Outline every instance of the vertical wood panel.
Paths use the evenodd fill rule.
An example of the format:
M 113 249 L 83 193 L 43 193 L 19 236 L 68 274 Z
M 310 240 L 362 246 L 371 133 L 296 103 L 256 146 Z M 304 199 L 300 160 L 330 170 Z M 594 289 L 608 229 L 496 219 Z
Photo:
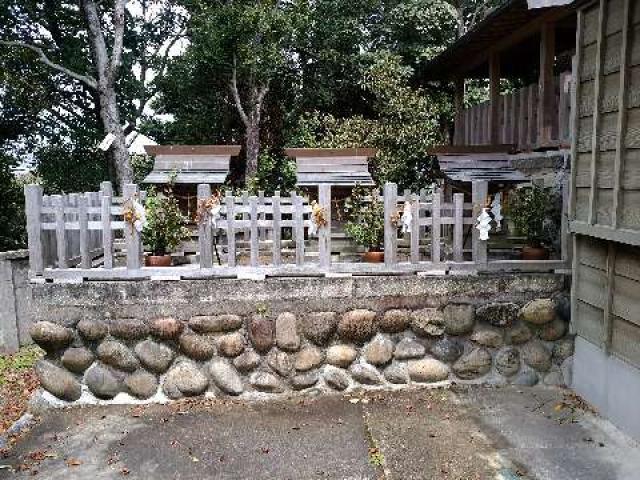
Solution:
M 576 50 L 572 65 L 572 80 L 573 84 L 571 100 L 571 130 L 572 134 L 571 149 L 571 170 L 569 214 L 570 221 L 576 220 L 576 197 L 577 193 L 576 182 L 578 154 L 579 120 L 580 116 L 579 109 L 579 102 L 581 86 L 581 74 L 583 58 L 583 48 L 584 14 L 582 10 L 578 10 L 577 15 Z
M 102 239 L 104 260 L 103 265 L 105 269 L 113 269 L 113 234 L 111 226 L 111 210 L 112 196 L 105 194 L 102 198 L 101 218 L 102 226 Z
M 89 220 L 87 211 L 89 199 L 89 197 L 85 194 L 78 199 L 78 212 L 79 234 L 79 243 L 81 262 L 81 267 L 85 269 L 91 268 L 91 258 L 89 242 L 88 221 Z
M 539 91 L 537 129 L 538 131 L 538 143 L 542 145 L 550 145 L 553 138 L 553 131 L 554 115 L 557 107 L 555 95 L 555 79 L 553 73 L 555 58 L 555 46 L 556 42 L 555 33 L 555 22 L 545 22 L 542 27 L 541 32 L 540 59 Z
M 319 262 L 321 268 L 329 268 L 331 264 L 331 185 L 327 184 L 322 184 L 318 186 L 319 192 L 318 202 L 320 207 L 324 210 L 327 225 L 319 228 L 318 232 L 319 242 Z
M 453 260 L 456 262 L 463 262 L 463 236 L 464 194 L 462 193 L 456 193 L 454 196 L 454 220 L 453 243 Z
M 273 219 L 273 227 L 272 240 L 273 244 L 272 257 L 273 266 L 279 266 L 282 264 L 281 249 L 281 200 L 278 192 L 275 193 L 272 199 Z
M 420 216 L 419 197 L 415 194 L 411 194 L 411 209 L 412 215 L 410 245 L 410 259 L 411 263 L 416 264 L 420 262 L 420 233 L 419 214 Z
M 127 254 L 127 268 L 133 270 L 140 269 L 142 265 L 142 261 L 143 251 L 141 237 L 140 233 L 131 224 L 125 224 L 124 229 Z M 137 185 L 133 184 L 125 184 L 123 191 L 123 199 L 126 204 L 137 199 L 139 195 L 139 190 Z
M 27 185 L 24 187 L 25 201 L 26 223 L 28 238 L 29 259 L 31 275 L 42 275 L 44 268 L 44 261 L 41 224 L 41 212 L 43 204 L 42 188 L 38 185 Z
M 489 64 L 490 74 L 490 94 L 488 118 L 488 127 L 487 144 L 496 145 L 499 143 L 499 136 L 500 132 L 499 128 L 500 100 L 500 55 L 494 52 L 490 56 Z
M 614 242 L 608 242 L 607 268 L 606 295 L 604 310 L 604 321 L 602 347 L 606 355 L 610 351 L 612 334 L 612 305 L 615 286 L 614 285 L 615 262 L 616 252 L 616 248 Z
M 236 241 L 235 218 L 235 198 L 228 192 L 225 198 L 227 227 L 227 256 L 228 258 L 227 263 L 229 267 L 236 267 Z
M 199 236 L 200 268 L 212 268 L 213 264 L 213 234 L 210 221 L 208 217 L 208 212 L 198 212 L 205 215 L 198 224 Z M 200 204 L 208 200 L 211 196 L 211 186 L 208 184 L 198 184 L 197 189 L 198 207 L 200 210 Z
M 294 216 L 296 252 L 296 265 L 301 267 L 304 263 L 305 252 L 304 233 L 304 224 L 303 201 L 302 196 L 296 194 L 294 198 Z
M 256 268 L 259 264 L 259 243 L 258 220 L 258 200 L 256 196 L 249 197 L 250 217 L 250 265 Z
M 432 232 L 431 257 L 432 263 L 437 264 L 441 263 L 441 216 L 442 192 L 439 188 L 433 194 L 431 218 L 432 220 Z
M 626 138 L 627 124 L 627 99 L 629 50 L 628 45 L 630 34 L 630 0 L 623 0 L 623 14 L 622 37 L 620 53 L 620 70 L 619 79 L 620 83 L 618 97 L 618 108 L 617 127 L 616 146 L 614 166 L 613 204 L 612 209 L 612 228 L 618 228 L 620 212 L 621 196 L 621 185 L 623 166 L 623 156 L 626 152 L 624 139 Z
M 592 225 L 596 223 L 597 207 L 597 168 L 600 152 L 599 138 L 600 124 L 600 108 L 602 93 L 603 72 L 604 36 L 604 27 L 606 20 L 606 0 L 600 0 L 599 5 L 597 42 L 596 53 L 596 69 L 595 76 L 593 110 L 593 124 L 591 142 L 590 190 L 589 201 L 589 211 L 588 222 Z
M 55 212 L 56 234 L 57 260 L 58 268 L 67 268 L 66 247 L 66 236 L 65 217 L 64 198 L 60 195 L 52 195 L 52 203 Z

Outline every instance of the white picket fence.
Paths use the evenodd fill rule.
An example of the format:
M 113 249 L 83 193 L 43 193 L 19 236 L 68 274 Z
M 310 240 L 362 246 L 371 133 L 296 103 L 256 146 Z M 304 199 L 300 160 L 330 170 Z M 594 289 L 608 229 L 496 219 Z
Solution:
M 384 203 L 384 264 L 335 262 L 332 248 L 332 206 L 330 185 L 319 185 L 318 205 L 322 208 L 327 224 L 318 229 L 317 238 L 310 235 L 312 208 L 307 199 L 295 193 L 282 197 L 277 193 L 272 197 L 241 195 L 223 197 L 215 230 L 206 221 L 198 225 L 198 263 L 173 267 L 153 268 L 144 266 L 141 234 L 123 219 L 124 205 L 131 199 L 145 199 L 137 185 L 125 185 L 122 197 L 114 197 L 110 182 L 102 183 L 100 192 L 45 196 L 38 185 L 25 186 L 31 276 L 35 279 L 63 281 L 145 278 L 205 278 L 219 276 L 259 278 L 268 275 L 394 274 L 405 273 L 444 274 L 448 272 L 509 271 L 549 271 L 569 268 L 566 226 L 563 222 L 561 259 L 541 261 L 495 260 L 489 259 L 487 241 L 480 240 L 480 232 L 475 226 L 488 198 L 488 185 L 485 180 L 473 183 L 472 202 L 466 202 L 463 193 L 453 194 L 448 202 L 444 200 L 442 192 L 438 191 L 427 197 L 409 192 L 399 195 L 395 184 L 385 184 L 381 198 Z M 410 232 L 400 233 L 398 218 L 406 206 L 409 201 L 412 216 Z M 198 200 L 211 198 L 210 185 L 198 185 Z M 223 252 L 224 263 L 220 265 L 215 261 L 214 236 L 218 250 Z M 308 249 L 317 244 L 317 255 L 310 259 Z M 290 256 L 283 255 L 285 242 L 294 253 Z M 126 264 L 118 266 L 117 258 L 126 256 Z M 399 242 L 408 245 L 400 255 Z M 291 240 L 283 241 L 284 232 Z

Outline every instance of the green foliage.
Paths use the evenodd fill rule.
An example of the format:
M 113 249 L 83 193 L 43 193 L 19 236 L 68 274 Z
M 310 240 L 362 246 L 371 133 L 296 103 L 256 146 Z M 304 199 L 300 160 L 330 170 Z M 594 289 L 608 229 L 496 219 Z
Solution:
M 551 245 L 558 233 L 561 220 L 561 196 L 553 189 L 534 184 L 534 185 L 519 188 L 509 197 L 508 212 L 518 232 L 526 237 L 531 246 Z
M 0 387 L 6 382 L 8 376 L 27 370 L 33 367 L 38 360 L 44 355 L 44 351 L 38 347 L 33 345 L 21 348 L 15 355 L 0 355 Z
M 10 157 L 0 152 L 0 226 L 0 251 L 12 250 L 22 248 L 26 245 L 26 239 L 24 209 L 24 197 L 22 189 L 12 172 L 11 167 L 15 165 L 15 161 Z
M 165 192 L 158 192 L 152 188 L 148 192 L 145 204 L 146 218 L 147 222 L 143 230 L 142 235 L 144 245 L 148 247 L 153 254 L 160 256 L 172 251 L 176 249 L 183 242 L 189 238 L 190 234 L 189 230 L 186 226 L 188 220 L 180 211 L 178 200 L 173 194 L 170 188 L 167 188 Z
M 384 205 L 379 196 L 378 188 L 368 188 L 358 185 L 352 191 L 351 195 L 345 202 L 344 210 L 347 221 L 345 225 L 345 231 L 349 237 L 359 244 L 372 251 L 381 251 L 384 241 Z
M 376 114 L 374 119 L 357 116 L 341 119 L 328 114 L 316 112 L 302 119 L 295 140 L 295 145 L 338 148 L 370 146 L 378 148 L 379 152 L 371 163 L 372 174 L 377 183 L 396 182 L 401 190 L 407 188 L 416 191 L 432 183 L 437 175 L 435 161 L 427 152 L 432 145 L 443 141 L 440 126 L 441 117 L 450 115 L 449 106 L 444 99 L 410 87 L 408 83 L 412 70 L 403 65 L 397 55 L 386 52 L 374 56 L 372 64 L 361 81 L 363 89 L 373 95 L 373 105 Z
M 281 154 L 280 155 L 268 150 L 263 150 L 260 155 L 257 174 L 247 183 L 247 190 L 253 194 L 257 194 L 258 191 L 264 191 L 266 195 L 273 195 L 274 191 L 278 190 L 284 194 L 295 190 L 296 184 L 296 169 L 295 162 Z
M 44 147 L 36 152 L 36 173 L 41 179 L 43 187 L 47 193 L 69 193 L 76 192 L 97 191 L 101 182 L 109 178 L 109 171 L 106 158 L 102 152 L 96 152 L 95 149 L 81 147 L 70 144 L 63 144 Z
M 152 170 L 154 165 L 154 160 L 152 156 L 146 155 L 131 155 L 131 164 L 133 171 L 134 183 L 140 184 L 149 174 Z

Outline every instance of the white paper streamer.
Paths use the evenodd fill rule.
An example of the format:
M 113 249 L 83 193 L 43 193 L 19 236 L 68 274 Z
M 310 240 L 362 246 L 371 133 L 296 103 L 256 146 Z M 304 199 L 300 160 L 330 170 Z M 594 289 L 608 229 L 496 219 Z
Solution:
M 404 204 L 403 212 L 401 218 L 402 229 L 401 230 L 402 233 L 411 233 L 411 227 L 413 216 L 412 212 L 411 203 L 407 201 Z
M 208 213 L 209 221 L 210 224 L 212 229 L 214 230 L 218 228 L 217 223 L 220 218 L 221 207 L 221 203 L 217 203 L 209 209 Z
M 501 223 L 504 218 L 501 213 L 501 193 L 496 193 L 496 194 L 492 203 L 491 213 L 496 224 L 496 231 L 499 232 L 501 231 Z
M 135 220 L 133 225 L 137 232 L 141 232 L 147 224 L 146 211 L 144 207 L 137 199 L 132 199 L 132 205 L 133 209 L 136 220 Z
M 489 239 L 489 232 L 491 229 L 491 224 L 492 218 L 488 212 L 488 208 L 483 208 L 481 213 L 477 220 L 478 222 L 476 227 L 480 233 L 480 240 L 485 241 Z

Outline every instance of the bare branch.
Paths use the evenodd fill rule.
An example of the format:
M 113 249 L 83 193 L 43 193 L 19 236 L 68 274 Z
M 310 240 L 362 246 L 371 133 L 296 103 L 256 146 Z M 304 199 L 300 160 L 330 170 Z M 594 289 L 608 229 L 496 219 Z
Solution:
M 80 74 L 50 60 L 44 52 L 42 48 L 28 43 L 17 41 L 10 41 L 0 40 L 0 44 L 13 47 L 19 47 L 28 49 L 38 54 L 40 62 L 55 70 L 64 74 L 83 83 L 91 88 L 96 89 L 98 88 L 98 84 L 95 78 L 88 75 Z
M 237 71 L 236 58 L 234 53 L 233 60 L 232 75 L 230 87 L 233 95 L 236 106 L 242 121 L 246 127 L 250 127 L 250 122 L 243 108 L 241 99 L 239 93 L 237 83 Z

